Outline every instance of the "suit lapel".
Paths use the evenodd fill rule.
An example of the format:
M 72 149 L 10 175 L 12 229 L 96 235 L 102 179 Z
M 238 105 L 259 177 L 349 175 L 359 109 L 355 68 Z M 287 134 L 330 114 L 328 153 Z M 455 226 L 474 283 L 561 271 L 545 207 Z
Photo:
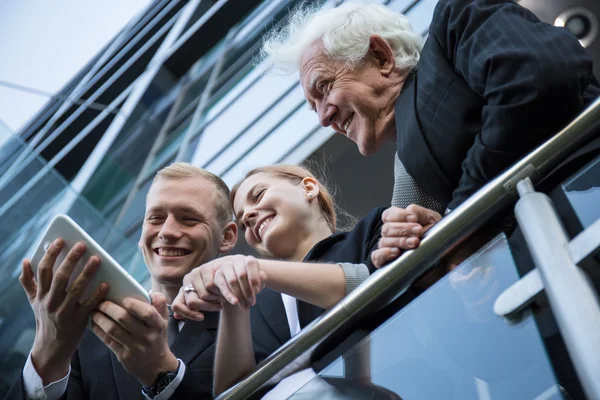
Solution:
M 109 350 L 115 380 L 119 399 L 143 399 L 141 383 L 131 374 L 126 371 L 113 352 Z
M 186 321 L 182 329 L 171 346 L 171 350 L 176 357 L 181 359 L 187 366 L 194 358 L 210 346 L 215 343 L 216 330 L 218 326 L 218 313 L 207 313 L 204 321 L 199 322 L 190 320 Z
M 395 109 L 395 115 L 397 139 L 397 154 L 407 171 L 424 189 L 441 203 L 446 204 L 450 203 L 453 187 L 433 156 L 429 144 L 424 136 L 418 119 L 416 107 L 418 72 L 409 75 L 402 91 L 396 102 Z M 430 179 L 434 176 L 438 179 Z
M 270 327 L 282 344 L 287 342 L 291 337 L 289 326 L 281 294 L 278 293 L 269 289 L 264 289 L 257 297 L 257 306 Z

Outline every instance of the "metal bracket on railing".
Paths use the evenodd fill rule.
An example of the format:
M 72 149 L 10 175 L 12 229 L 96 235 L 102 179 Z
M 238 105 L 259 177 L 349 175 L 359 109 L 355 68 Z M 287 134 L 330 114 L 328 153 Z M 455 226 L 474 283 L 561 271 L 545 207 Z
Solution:
M 568 250 L 575 264 L 585 269 L 590 273 L 594 273 L 598 271 L 592 271 L 596 265 L 593 260 L 596 256 L 600 255 L 600 218 L 574 238 L 568 245 Z
M 520 198 L 515 207 L 515 215 L 535 264 L 537 268 L 500 295 L 494 306 L 495 312 L 506 317 L 510 317 L 521 311 L 533 302 L 544 291 L 566 346 L 585 391 L 590 399 L 600 399 L 600 358 L 600 302 L 595 289 L 587 274 L 581 266 L 590 267 L 592 258 L 599 252 L 600 238 L 600 220 L 593 224 L 570 242 L 548 195 L 536 192 L 530 179 L 526 178 L 517 183 L 517 187 Z
M 504 183 L 503 186 L 505 190 L 512 193 L 513 192 L 516 194 L 517 183 L 527 178 L 530 178 L 535 180 L 538 176 L 538 172 L 533 164 L 528 164 L 511 178 Z
M 538 270 L 534 269 L 504 291 L 497 299 L 494 305 L 494 312 L 498 315 L 513 321 L 517 321 L 526 309 L 541 298 L 544 288 L 542 280 Z M 591 276 L 600 273 L 600 271 L 595 270 L 594 258 L 600 254 L 600 218 L 569 242 L 568 247 L 568 251 L 574 263 L 580 267 L 584 268 Z
M 494 311 L 497 315 L 505 318 L 510 321 L 518 322 L 524 311 L 539 299 L 543 291 L 544 286 L 538 270 L 534 269 L 528 273 L 498 296 L 494 305 Z

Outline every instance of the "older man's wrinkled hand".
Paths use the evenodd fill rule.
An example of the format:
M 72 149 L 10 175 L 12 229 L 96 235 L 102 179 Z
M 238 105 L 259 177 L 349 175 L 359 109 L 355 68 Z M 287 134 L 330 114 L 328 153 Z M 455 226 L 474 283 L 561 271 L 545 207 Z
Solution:
M 404 251 L 413 249 L 419 246 L 421 237 L 434 225 L 442 219 L 441 215 L 435 211 L 414 204 L 409 206 L 405 209 L 397 207 L 391 207 L 384 211 L 382 215 L 382 234 L 378 244 L 378 249 L 371 254 L 371 258 L 374 265 L 379 268 L 400 256 Z

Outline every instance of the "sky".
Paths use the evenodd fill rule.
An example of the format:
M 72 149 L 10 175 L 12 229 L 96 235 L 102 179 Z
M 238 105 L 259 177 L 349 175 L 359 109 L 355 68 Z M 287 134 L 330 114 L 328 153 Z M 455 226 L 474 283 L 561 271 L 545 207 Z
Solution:
M 37 89 L 55 94 L 112 38 L 135 16 L 149 4 L 151 0 L 5 0 L 0 3 L 0 80 Z M 0 81 L 0 124 L 5 124 L 9 131 L 18 132 L 48 100 L 48 97 L 36 95 L 9 88 L 3 87 Z M 7 132 L 0 128 L 0 145 L 6 140 Z

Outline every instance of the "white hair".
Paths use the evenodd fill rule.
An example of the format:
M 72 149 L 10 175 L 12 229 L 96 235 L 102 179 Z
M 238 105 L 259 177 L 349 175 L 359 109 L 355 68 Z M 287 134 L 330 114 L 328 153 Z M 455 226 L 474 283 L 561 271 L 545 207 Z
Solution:
M 286 26 L 270 33 L 265 37 L 262 49 L 262 57 L 273 69 L 286 73 L 293 73 L 299 70 L 301 56 L 307 48 L 317 40 L 321 40 L 327 56 L 334 60 L 345 61 L 348 66 L 352 67 L 357 65 L 363 60 L 369 49 L 371 35 L 376 34 L 385 39 L 392 49 L 397 67 L 403 70 L 413 70 L 417 66 L 423 44 L 423 38 L 413 31 L 407 18 L 402 14 L 395 12 L 380 4 L 365 2 L 347 2 L 336 8 L 321 10 L 316 6 L 302 4 L 293 11 Z

